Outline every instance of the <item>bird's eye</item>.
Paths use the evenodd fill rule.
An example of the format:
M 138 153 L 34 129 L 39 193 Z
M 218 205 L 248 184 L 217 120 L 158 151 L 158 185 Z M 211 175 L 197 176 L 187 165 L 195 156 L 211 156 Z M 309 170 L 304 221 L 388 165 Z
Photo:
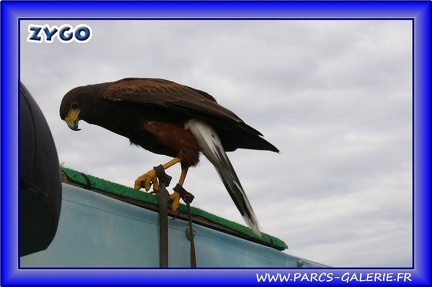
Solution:
M 72 109 L 78 109 L 79 107 L 79 103 L 76 101 L 74 101 L 71 106 Z

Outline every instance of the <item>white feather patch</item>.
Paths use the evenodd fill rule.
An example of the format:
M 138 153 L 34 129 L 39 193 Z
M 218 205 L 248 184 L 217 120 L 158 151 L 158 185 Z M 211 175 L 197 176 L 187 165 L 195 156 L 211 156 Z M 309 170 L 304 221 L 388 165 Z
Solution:
M 260 235 L 259 226 L 254 212 L 246 195 L 225 151 L 218 135 L 214 129 L 207 123 L 201 120 L 193 118 L 189 120 L 185 123 L 185 129 L 190 131 L 195 137 L 203 153 L 215 167 L 224 184 L 248 226 L 258 235 Z

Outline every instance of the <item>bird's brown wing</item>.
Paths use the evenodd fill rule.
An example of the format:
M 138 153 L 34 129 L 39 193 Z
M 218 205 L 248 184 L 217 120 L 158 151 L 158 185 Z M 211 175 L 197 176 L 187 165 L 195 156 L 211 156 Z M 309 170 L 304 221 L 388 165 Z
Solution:
M 156 107 L 163 112 L 172 113 L 185 117 L 195 117 L 206 121 L 213 125 L 221 138 L 226 150 L 231 151 L 240 148 L 260 149 L 278 151 L 275 147 L 263 139 L 260 132 L 246 124 L 236 115 L 231 111 L 220 105 L 216 101 L 212 96 L 202 91 L 170 81 L 161 79 L 126 78 L 107 85 L 102 95 L 106 100 L 134 103 Z
M 243 121 L 229 110 L 219 105 L 213 97 L 206 93 L 174 82 L 161 79 L 144 79 L 128 78 L 113 83 L 109 85 L 103 94 L 104 98 L 109 100 L 131 102 L 168 109 L 172 112 L 176 112 L 192 116 L 205 118 L 209 120 L 215 119 L 224 120 L 241 123 Z

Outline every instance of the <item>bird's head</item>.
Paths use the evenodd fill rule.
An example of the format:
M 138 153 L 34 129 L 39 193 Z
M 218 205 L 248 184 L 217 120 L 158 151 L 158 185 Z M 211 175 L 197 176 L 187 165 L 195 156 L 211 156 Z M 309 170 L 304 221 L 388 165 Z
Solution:
M 90 85 L 78 87 L 75 88 L 66 93 L 62 100 L 59 111 L 61 119 L 65 121 L 70 129 L 76 131 L 80 130 L 78 127 L 79 120 L 83 120 L 89 123 L 94 123 L 95 121 L 94 115 L 96 114 L 99 115 L 98 110 L 100 105 L 102 101 L 104 101 L 102 94 L 105 88 L 104 84 L 97 84 L 93 85 Z
M 66 94 L 63 99 L 61 103 L 60 110 L 60 115 L 61 119 L 65 121 L 70 129 L 76 131 L 80 130 L 78 127 L 78 123 L 80 119 L 81 107 L 82 94 L 81 87 L 73 89 Z

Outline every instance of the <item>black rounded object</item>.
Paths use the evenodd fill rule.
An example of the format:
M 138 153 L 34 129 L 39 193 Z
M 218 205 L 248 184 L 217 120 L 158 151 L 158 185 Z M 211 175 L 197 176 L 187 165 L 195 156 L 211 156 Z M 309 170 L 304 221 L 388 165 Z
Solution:
M 56 233 L 61 209 L 62 190 L 60 168 L 57 152 L 51 132 L 41 110 L 29 92 L 24 85 L 20 82 L 20 173 L 19 240 L 19 250 L 20 256 L 22 256 L 46 249 L 52 241 Z

